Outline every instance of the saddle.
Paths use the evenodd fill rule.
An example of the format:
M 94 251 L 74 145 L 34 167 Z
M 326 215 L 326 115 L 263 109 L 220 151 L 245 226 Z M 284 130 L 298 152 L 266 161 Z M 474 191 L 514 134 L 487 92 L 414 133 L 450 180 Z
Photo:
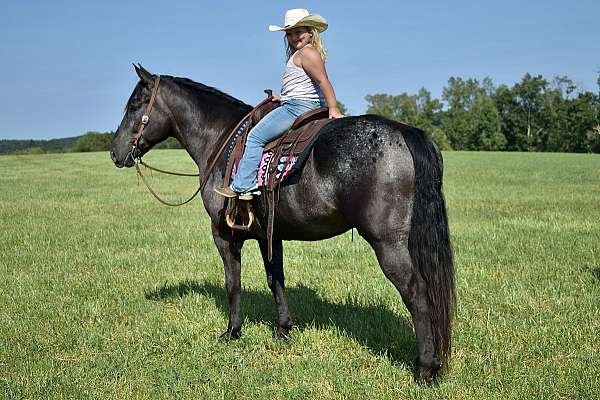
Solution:
M 294 158 L 305 152 L 313 143 L 317 137 L 316 133 L 329 121 L 328 108 L 322 107 L 305 113 L 299 116 L 288 131 L 281 136 L 266 144 L 263 151 L 263 162 L 267 160 L 264 171 L 259 171 L 259 184 L 268 192 L 274 190 L 289 173 Z M 224 179 L 224 186 L 229 185 L 232 175 L 243 155 L 248 134 L 253 127 L 267 114 L 280 106 L 278 102 L 271 101 L 256 108 L 256 112 L 247 125 L 232 140 L 227 157 L 227 166 Z M 261 172 L 264 172 L 264 177 L 261 177 Z
M 262 191 L 267 200 L 268 206 L 267 227 L 268 253 L 269 261 L 272 256 L 272 240 L 275 209 L 278 198 L 277 189 L 291 168 L 292 160 L 301 165 L 303 160 L 298 160 L 301 154 L 307 155 L 316 139 L 321 128 L 330 122 L 328 108 L 322 107 L 302 114 L 295 121 L 290 129 L 281 136 L 265 145 L 263 153 L 264 158 L 268 154 L 271 161 L 267 164 L 264 178 L 262 182 Z M 223 185 L 226 186 L 230 184 L 232 172 L 242 158 L 248 134 L 252 128 L 267 114 L 280 106 L 279 102 L 272 102 L 273 96 L 271 90 L 265 90 L 267 98 L 254 108 L 236 127 L 227 140 L 228 156 Z M 229 202 L 226 212 L 226 221 L 231 230 L 246 232 L 250 231 L 254 218 L 252 207 L 249 201 L 244 201 L 236 198 Z

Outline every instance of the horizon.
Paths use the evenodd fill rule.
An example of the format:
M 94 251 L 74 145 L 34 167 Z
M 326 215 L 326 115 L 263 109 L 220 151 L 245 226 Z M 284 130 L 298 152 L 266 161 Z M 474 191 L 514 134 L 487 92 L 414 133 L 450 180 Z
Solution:
M 325 16 L 330 28 L 322 35 L 329 54 L 327 69 L 339 99 L 352 115 L 364 113 L 367 107 L 365 95 L 415 93 L 423 86 L 436 98 L 441 99 L 442 90 L 450 77 L 481 79 L 490 77 L 496 87 L 504 83 L 511 87 L 526 74 L 539 75 L 550 81 L 556 76 L 567 76 L 583 91 L 598 92 L 597 82 L 600 65 L 598 42 L 600 28 L 595 20 L 600 13 L 600 2 L 584 1 L 572 5 L 557 1 L 507 2 L 500 4 L 472 4 L 462 1 L 451 5 L 438 0 L 424 4 L 401 4 L 388 0 L 370 4 L 350 4 L 338 1 L 273 4 L 267 1 L 237 2 L 207 7 L 194 2 L 182 2 L 156 13 L 156 1 L 121 4 L 112 0 L 98 4 L 83 4 L 68 0 L 50 4 L 39 1 L 25 3 L 9 1 L 0 20 L 0 31 L 5 39 L 0 45 L 0 56 L 9 62 L 0 65 L 2 89 L 0 93 L 0 140 L 35 140 L 77 137 L 89 131 L 106 132 L 115 130 L 123 116 L 122 108 L 138 80 L 131 63 L 138 62 L 154 73 L 184 77 L 212 86 L 251 105 L 258 103 L 264 96 L 263 89 L 279 91 L 285 58 L 281 33 L 267 32 L 268 24 L 281 24 L 286 8 L 302 7 Z

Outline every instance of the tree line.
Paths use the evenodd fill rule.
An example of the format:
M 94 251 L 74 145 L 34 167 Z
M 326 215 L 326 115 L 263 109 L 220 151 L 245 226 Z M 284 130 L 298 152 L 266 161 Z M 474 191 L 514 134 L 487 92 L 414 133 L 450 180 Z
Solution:
M 378 94 L 365 96 L 368 103 L 367 113 L 378 114 L 425 130 L 442 150 L 485 150 L 571 152 L 589 152 L 600 153 L 600 94 L 581 90 L 567 77 L 559 76 L 550 81 L 539 75 L 525 74 L 521 81 L 510 87 L 506 85 L 495 86 L 489 77 L 482 80 L 451 77 L 442 92 L 442 100 L 433 98 L 427 89 L 423 88 L 413 95 L 403 93 L 398 95 Z M 600 74 L 597 82 L 600 91 Z
M 479 80 L 471 78 L 451 77 L 443 89 L 441 99 L 434 98 L 426 88 L 422 88 L 415 94 L 402 93 L 398 95 L 382 94 L 367 95 L 367 113 L 381 115 L 425 130 L 442 150 L 585 152 L 600 153 L 600 73 L 597 80 L 599 92 L 595 93 L 579 89 L 575 83 L 565 76 L 558 76 L 549 81 L 540 75 L 525 74 L 522 79 L 511 87 L 504 85 L 495 86 L 490 78 Z M 0 140 L 0 153 L 11 153 L 24 154 L 54 152 L 77 152 L 108 151 L 114 132 L 88 132 L 79 137 L 48 140 Z M 181 148 L 179 142 L 172 137 L 156 148 Z M 345 114 L 346 107 L 338 101 L 339 109 Z
M 77 137 L 45 140 L 0 140 L 0 154 L 36 154 L 55 153 L 78 152 L 87 152 L 108 151 L 112 140 L 114 136 L 114 132 L 101 132 L 91 131 Z M 154 147 L 161 149 L 181 148 L 180 143 L 174 138 L 170 138 Z

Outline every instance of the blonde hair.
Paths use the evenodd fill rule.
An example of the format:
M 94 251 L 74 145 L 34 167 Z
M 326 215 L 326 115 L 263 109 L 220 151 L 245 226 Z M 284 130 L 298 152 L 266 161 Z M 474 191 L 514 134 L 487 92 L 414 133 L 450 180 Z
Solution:
M 326 61 L 327 51 L 324 46 L 319 32 L 316 28 L 307 26 L 306 28 L 309 34 L 313 35 L 312 36 L 309 44 L 318 51 L 324 63 Z M 286 36 L 284 36 L 284 40 L 286 51 L 287 60 L 293 55 L 296 50 L 290 46 Z

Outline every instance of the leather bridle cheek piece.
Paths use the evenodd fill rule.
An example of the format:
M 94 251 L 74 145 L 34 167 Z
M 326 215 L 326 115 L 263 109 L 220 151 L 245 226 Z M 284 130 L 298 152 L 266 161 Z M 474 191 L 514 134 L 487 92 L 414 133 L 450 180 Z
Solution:
M 137 134 L 133 137 L 132 142 L 132 147 L 131 154 L 134 160 L 141 158 L 136 156 L 136 151 L 138 150 L 138 146 L 139 142 L 142 137 L 145 128 L 149 121 L 150 115 L 154 104 L 156 99 L 156 95 L 159 87 L 160 81 L 160 77 L 158 74 L 155 78 L 155 80 L 151 95 L 150 100 L 142 117 L 140 123 Z

